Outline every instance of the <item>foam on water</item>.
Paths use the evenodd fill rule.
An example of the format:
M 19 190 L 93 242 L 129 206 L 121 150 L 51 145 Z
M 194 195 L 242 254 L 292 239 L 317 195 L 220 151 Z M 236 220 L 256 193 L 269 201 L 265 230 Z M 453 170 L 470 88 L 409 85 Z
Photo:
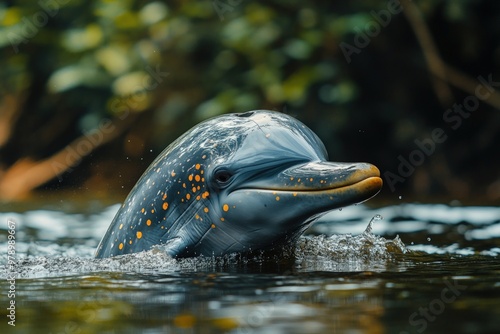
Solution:
M 393 240 L 388 240 L 372 233 L 374 222 L 382 220 L 382 216 L 377 214 L 371 219 L 363 233 L 359 235 L 353 236 L 351 234 L 326 236 L 322 235 L 311 237 L 302 237 L 297 244 L 296 254 L 300 254 L 305 257 L 318 256 L 341 261 L 350 259 L 369 260 L 380 260 L 393 258 L 393 254 L 402 254 L 407 252 L 406 247 L 397 235 Z
M 87 245 L 60 245 L 48 242 L 40 243 L 20 243 L 18 251 L 18 263 L 14 271 L 18 278 L 34 278 L 60 276 L 101 272 L 121 272 L 156 273 L 178 271 L 195 271 L 230 264 L 236 265 L 240 262 L 265 262 L 277 256 L 287 258 L 295 256 L 296 262 L 301 264 L 312 263 L 316 264 L 320 262 L 329 266 L 348 263 L 352 266 L 354 262 L 358 266 L 372 262 L 384 261 L 393 259 L 395 254 L 401 254 L 407 251 L 402 241 L 397 237 L 393 240 L 389 240 L 371 233 L 373 222 L 382 218 L 378 215 L 369 222 L 365 232 L 357 236 L 347 235 L 334 235 L 327 237 L 323 235 L 301 237 L 294 247 L 285 246 L 277 252 L 270 255 L 263 253 L 246 257 L 235 254 L 219 258 L 202 257 L 176 260 L 169 256 L 158 247 L 150 251 L 102 259 L 92 258 L 95 248 Z M 0 276 L 5 277 L 9 274 L 4 263 Z

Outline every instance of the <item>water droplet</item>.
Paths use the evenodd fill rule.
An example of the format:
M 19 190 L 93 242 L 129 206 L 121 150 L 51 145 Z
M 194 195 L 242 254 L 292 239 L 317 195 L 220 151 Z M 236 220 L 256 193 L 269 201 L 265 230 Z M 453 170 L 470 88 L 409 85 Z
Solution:
M 339 211 L 342 211 L 342 208 L 339 208 Z
M 429 237 L 428 236 L 427 241 L 431 241 L 431 238 Z
M 383 217 L 379 214 L 375 214 L 377 215 L 373 216 L 365 230 L 364 233 L 370 234 L 372 230 L 372 226 L 374 221 L 378 221 L 383 219 Z
M 400 201 L 402 198 L 401 194 L 399 197 Z

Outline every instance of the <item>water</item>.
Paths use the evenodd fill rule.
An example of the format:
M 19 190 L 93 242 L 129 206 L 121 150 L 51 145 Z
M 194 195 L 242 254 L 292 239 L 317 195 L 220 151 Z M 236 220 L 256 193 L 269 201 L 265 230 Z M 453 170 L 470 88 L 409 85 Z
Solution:
M 332 212 L 316 223 L 295 247 L 285 247 L 277 252 L 245 257 L 235 255 L 222 258 L 171 259 L 159 248 L 148 252 L 101 260 L 93 259 L 93 252 L 119 206 L 111 206 L 104 209 L 53 211 L 45 209 L 0 213 L 0 299 L 0 333 L 337 333 L 498 333 L 500 321 L 500 207 L 453 207 L 441 205 L 407 204 L 374 209 L 359 205 Z M 15 301 L 15 327 L 8 324 L 9 302 Z M 9 246 L 9 222 L 15 233 L 15 256 Z M 15 257 L 15 265 L 9 266 L 8 251 Z

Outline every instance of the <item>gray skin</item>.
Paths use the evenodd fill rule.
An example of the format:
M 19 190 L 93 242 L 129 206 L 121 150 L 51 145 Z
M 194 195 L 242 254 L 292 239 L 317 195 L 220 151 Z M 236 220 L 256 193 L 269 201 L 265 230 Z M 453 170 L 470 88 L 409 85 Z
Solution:
M 365 163 L 345 163 L 329 162 L 326 150 L 319 138 L 301 122 L 287 115 L 276 112 L 260 110 L 239 114 L 228 114 L 205 121 L 194 127 L 166 148 L 147 169 L 130 193 L 97 248 L 96 257 L 102 258 L 148 250 L 159 244 L 171 257 L 213 256 L 267 249 L 295 241 L 319 217 L 331 210 L 367 200 L 377 194 L 383 186 L 379 171 L 375 166 Z

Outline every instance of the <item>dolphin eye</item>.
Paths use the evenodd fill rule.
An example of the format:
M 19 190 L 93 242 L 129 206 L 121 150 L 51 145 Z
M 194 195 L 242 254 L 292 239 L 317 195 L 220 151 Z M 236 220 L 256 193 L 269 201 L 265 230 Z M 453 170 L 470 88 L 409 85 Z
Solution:
M 220 169 L 214 173 L 214 178 L 217 184 L 221 186 L 228 184 L 230 180 L 232 177 L 232 173 L 229 171 L 225 169 Z

